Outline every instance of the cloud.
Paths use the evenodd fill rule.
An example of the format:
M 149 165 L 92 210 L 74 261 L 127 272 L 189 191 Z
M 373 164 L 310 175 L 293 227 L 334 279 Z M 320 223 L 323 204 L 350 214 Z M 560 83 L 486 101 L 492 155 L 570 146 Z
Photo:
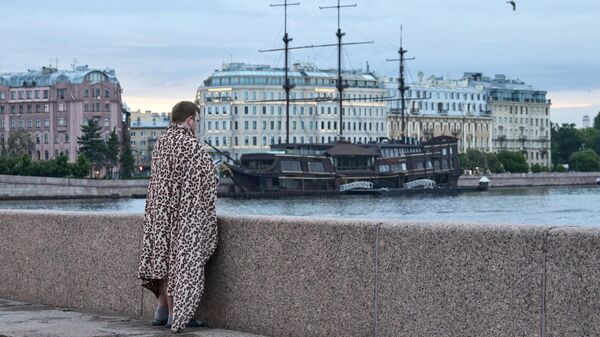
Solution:
M 126 94 L 136 97 L 191 98 L 202 81 L 228 60 L 282 66 L 282 53 L 258 53 L 259 49 L 277 48 L 282 46 L 283 23 L 282 8 L 269 8 L 270 1 L 210 0 L 160 0 L 128 1 L 106 0 L 99 2 L 60 0 L 51 1 L 30 0 L 25 11 L 23 3 L 9 2 L 2 5 L 3 18 L 0 22 L 0 30 L 8 33 L 3 35 L 3 47 L 0 51 L 0 71 L 21 71 L 46 65 L 50 59 L 58 58 L 60 67 L 67 68 L 76 56 L 79 62 L 95 67 L 115 67 Z M 396 75 L 398 66 L 384 59 L 397 57 L 400 24 L 404 25 L 404 45 L 416 59 L 408 64 L 408 71 L 414 78 L 420 70 L 427 74 L 461 76 L 464 71 L 478 71 L 490 75 L 501 73 L 523 80 L 539 89 L 553 92 L 599 90 L 600 60 L 597 56 L 597 49 L 600 44 L 600 3 L 596 0 L 555 1 L 533 0 L 519 3 L 515 13 L 504 1 L 374 0 L 359 0 L 357 8 L 344 8 L 341 23 L 345 41 L 376 41 L 371 45 L 346 47 L 343 56 L 344 67 L 364 69 L 366 60 L 378 74 Z M 305 0 L 289 10 L 289 30 L 295 46 L 335 42 L 336 14 L 334 10 L 318 10 L 319 6 L 335 4 L 333 0 Z M 312 61 L 323 67 L 336 67 L 336 48 L 293 51 L 292 61 Z M 576 107 L 585 104 L 562 98 L 559 107 Z

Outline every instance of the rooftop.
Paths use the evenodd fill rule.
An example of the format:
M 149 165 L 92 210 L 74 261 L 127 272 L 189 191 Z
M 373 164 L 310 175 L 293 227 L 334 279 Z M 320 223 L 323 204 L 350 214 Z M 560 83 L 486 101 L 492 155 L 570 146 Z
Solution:
M 29 70 L 25 72 L 0 73 L 0 85 L 12 87 L 28 87 L 51 86 L 61 82 L 66 82 L 74 84 L 80 84 L 85 81 L 93 81 L 97 80 L 86 76 L 92 73 L 99 72 L 114 84 L 118 84 L 114 69 L 93 69 L 86 65 L 74 67 L 72 70 L 60 70 L 56 68 L 48 67 L 43 67 L 38 70 Z

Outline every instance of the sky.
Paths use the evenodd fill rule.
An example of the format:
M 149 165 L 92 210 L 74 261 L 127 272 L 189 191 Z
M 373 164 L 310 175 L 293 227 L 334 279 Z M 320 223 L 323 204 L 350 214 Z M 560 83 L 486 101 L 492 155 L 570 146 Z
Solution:
M 100 1 L 30 0 L 26 2 L 11 1 L 1 4 L 0 72 L 17 72 L 57 63 L 60 69 L 69 69 L 73 63 L 98 68 L 114 68 L 123 88 L 123 100 L 134 110 L 169 111 L 178 100 L 193 100 L 198 86 L 225 62 L 242 62 L 283 67 L 283 53 L 260 53 L 259 49 L 281 48 L 284 27 L 283 8 L 268 6 L 285 0 L 143 0 L 106 0 Z M 501 74 L 520 79 L 540 90 L 546 90 L 552 102 L 552 121 L 560 123 L 573 122 L 579 125 L 583 115 L 595 116 L 600 110 L 600 0 L 517 0 L 517 12 L 504 0 L 348 0 L 341 3 L 358 5 L 342 10 L 341 23 L 346 42 L 375 41 L 369 45 L 347 46 L 343 55 L 345 68 L 366 68 L 366 62 L 379 75 L 397 76 L 397 64 L 384 61 L 397 56 L 401 24 L 403 28 L 403 45 L 415 59 L 407 64 L 407 77 L 416 81 L 418 73 L 459 79 L 464 72 L 482 72 L 490 76 Z M 289 8 L 288 31 L 293 39 L 292 46 L 335 43 L 337 24 L 336 10 L 319 10 L 319 6 L 335 5 L 337 0 L 289 0 L 301 4 Z M 291 56 L 292 62 L 311 62 L 322 68 L 336 68 L 336 48 L 296 50 Z

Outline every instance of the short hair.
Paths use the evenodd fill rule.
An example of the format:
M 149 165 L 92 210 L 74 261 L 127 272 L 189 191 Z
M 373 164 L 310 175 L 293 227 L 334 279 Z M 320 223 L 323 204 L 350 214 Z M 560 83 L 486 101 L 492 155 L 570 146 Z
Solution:
M 181 101 L 172 108 L 171 119 L 173 123 L 183 123 L 187 118 L 191 117 L 195 117 L 199 112 L 199 107 L 195 103 L 188 101 Z

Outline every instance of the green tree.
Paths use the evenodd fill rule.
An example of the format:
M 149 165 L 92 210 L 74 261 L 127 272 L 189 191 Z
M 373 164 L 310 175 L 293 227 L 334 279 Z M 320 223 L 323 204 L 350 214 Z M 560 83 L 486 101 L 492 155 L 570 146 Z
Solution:
M 584 144 L 585 144 L 585 148 L 593 149 L 596 153 L 600 153 L 600 131 L 599 129 L 591 128 L 585 128 L 587 129 L 583 129 L 579 130 L 583 138 Z
M 552 159 L 554 164 L 565 164 L 569 162 L 570 155 L 580 149 L 584 143 L 584 138 L 580 131 L 575 128 L 575 124 L 563 124 L 560 127 L 553 123 L 551 131 L 551 145 Z
M 591 172 L 600 171 L 600 156 L 594 151 L 590 149 L 586 149 L 588 150 L 579 151 L 572 154 L 569 159 L 569 166 L 571 170 L 583 172 Z
M 487 158 L 484 153 L 481 152 L 475 149 L 468 149 L 466 153 L 466 155 L 467 159 L 471 166 L 470 169 L 474 169 L 478 168 L 483 169 L 487 169 Z
M 119 140 L 116 132 L 116 128 L 113 128 L 110 137 L 106 143 L 105 150 L 106 148 L 105 158 L 105 162 L 108 168 L 107 170 L 108 174 L 107 175 L 111 178 L 113 177 L 112 173 L 114 168 L 119 161 L 119 155 L 120 151 Z
M 127 179 L 132 177 L 132 173 L 134 169 L 134 159 L 132 155 L 130 146 L 130 142 L 123 142 L 122 145 L 121 155 L 119 160 L 120 162 L 120 175 L 121 179 Z
M 82 135 L 78 137 L 77 142 L 79 145 L 79 152 L 85 156 L 90 162 L 90 174 L 92 177 L 92 169 L 100 169 L 104 162 L 106 151 L 106 146 L 101 135 L 101 128 L 96 120 L 90 120 L 87 124 L 81 126 Z
M 553 172 L 558 172 L 563 173 L 561 172 L 566 172 L 566 171 L 565 167 L 561 164 L 555 164 L 553 168 Z
M 70 165 L 70 170 L 73 177 L 78 178 L 82 178 L 86 176 L 90 173 L 91 164 L 90 162 L 85 155 L 81 154 L 77 157 L 77 159 L 75 163 Z
M 28 176 L 32 174 L 33 168 L 33 164 L 30 156 L 28 155 L 22 155 L 15 160 L 14 163 L 9 171 L 9 174 L 14 175 L 19 175 Z
M 60 155 L 52 161 L 52 164 L 50 172 L 51 176 L 58 177 L 66 177 L 70 175 L 70 166 L 68 162 L 68 157 L 64 155 Z
M 542 167 L 541 165 L 536 163 L 536 164 L 531 165 L 531 172 L 534 173 L 538 173 L 542 172 Z
M 529 172 L 529 166 L 527 163 L 525 158 L 521 152 L 514 152 L 504 151 L 497 155 L 498 159 L 502 164 L 504 168 L 507 172 L 516 173 L 525 173 Z
M 600 112 L 598 112 L 598 113 L 594 119 L 593 124 L 593 128 L 600 131 Z
M 2 155 L 13 158 L 17 158 L 23 155 L 30 155 L 31 151 L 33 151 L 35 145 L 31 135 L 27 132 L 23 130 L 14 130 L 16 131 L 11 131 L 7 140 L 6 144 L 3 148 Z
M 459 156 L 460 166 L 462 170 L 470 169 L 472 166 L 472 165 L 468 159 L 466 153 L 459 153 Z
M 488 169 L 493 173 L 502 173 L 504 172 L 504 168 L 502 164 L 498 159 L 497 155 L 494 153 L 488 153 L 484 154 L 486 155 L 488 165 Z

